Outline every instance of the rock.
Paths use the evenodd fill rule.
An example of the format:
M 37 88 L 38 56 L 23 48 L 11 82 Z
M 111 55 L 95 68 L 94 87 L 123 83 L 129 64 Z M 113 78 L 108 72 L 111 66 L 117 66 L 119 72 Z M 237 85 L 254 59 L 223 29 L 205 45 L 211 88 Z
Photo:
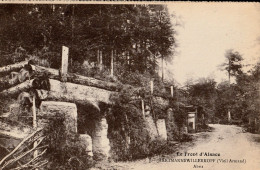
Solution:
M 94 155 L 99 157 L 99 159 L 106 159 L 110 156 L 109 151 L 110 153 L 110 145 L 109 140 L 107 136 L 108 131 L 107 133 L 108 126 L 107 122 L 105 118 L 102 118 L 101 120 L 96 123 L 94 132 L 93 137 L 93 151 Z
M 157 122 L 156 122 L 159 135 L 162 139 L 167 140 L 167 133 L 166 128 L 165 119 L 158 119 Z
M 177 140 L 178 138 L 178 133 L 179 135 L 178 128 L 175 122 L 173 110 L 170 107 L 167 111 L 167 118 L 165 124 L 166 122 L 167 135 L 167 139 L 168 141 Z
M 50 118 L 61 117 L 65 119 L 64 121 L 65 121 L 64 123 L 66 127 L 66 130 L 74 132 L 77 132 L 77 109 L 76 104 L 72 103 L 64 102 L 46 101 L 43 101 L 41 104 L 38 114 L 40 116 L 45 120 L 41 120 L 42 122 L 39 122 L 38 125 L 41 126 L 46 123 L 48 122 L 48 118 Z M 47 120 L 46 122 L 46 118 Z M 45 121 L 45 123 L 44 122 Z
M 156 127 L 156 126 L 153 119 L 151 115 L 149 115 L 145 117 L 146 121 L 145 124 L 146 122 L 146 126 L 152 140 L 154 140 L 157 136 L 158 138 L 158 133 Z
M 80 134 L 80 138 L 79 136 L 80 140 L 80 141 L 84 146 L 85 144 L 86 149 L 86 153 L 87 152 L 89 156 L 93 156 L 92 147 L 92 138 L 87 134 Z

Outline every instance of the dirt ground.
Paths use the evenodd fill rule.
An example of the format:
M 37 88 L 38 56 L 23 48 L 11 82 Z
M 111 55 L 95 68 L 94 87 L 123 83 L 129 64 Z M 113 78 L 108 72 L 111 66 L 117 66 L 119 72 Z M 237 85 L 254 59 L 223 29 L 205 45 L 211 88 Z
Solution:
M 195 141 L 191 142 L 183 143 L 178 146 L 178 150 L 174 153 L 170 155 L 164 155 L 156 156 L 151 159 L 146 159 L 130 162 L 122 162 L 114 163 L 111 167 L 111 169 L 133 169 L 142 170 L 149 169 L 159 170 L 164 169 L 187 170 L 192 169 L 215 170 L 260 170 L 260 135 L 256 134 L 247 133 L 243 132 L 242 128 L 232 125 L 225 125 L 213 124 L 209 125 L 215 129 L 211 132 L 206 132 L 194 134 Z M 187 159 L 194 162 L 179 162 L 182 161 L 187 160 Z M 213 156 L 206 156 L 205 154 L 213 154 Z M 202 157 L 200 154 L 203 153 Z

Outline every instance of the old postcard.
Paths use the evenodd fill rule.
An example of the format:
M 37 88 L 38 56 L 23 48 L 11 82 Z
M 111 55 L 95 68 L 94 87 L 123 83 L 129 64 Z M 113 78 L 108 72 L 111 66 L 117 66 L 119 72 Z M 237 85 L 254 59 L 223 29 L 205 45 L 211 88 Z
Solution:
M 191 170 L 195 169 L 212 170 L 233 170 L 260 170 L 260 3 L 240 2 L 200 2 L 104 1 L 8 1 L 1 0 L 0 5 L 0 169 L 71 169 L 75 170 L 96 169 L 162 169 Z

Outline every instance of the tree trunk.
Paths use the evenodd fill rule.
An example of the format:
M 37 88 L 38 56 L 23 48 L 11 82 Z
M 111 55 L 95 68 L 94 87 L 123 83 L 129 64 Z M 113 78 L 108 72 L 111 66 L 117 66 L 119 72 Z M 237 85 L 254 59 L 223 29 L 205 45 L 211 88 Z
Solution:
M 127 58 L 127 63 L 129 70 L 130 71 L 131 71 L 131 67 L 130 56 L 130 52 L 128 51 L 126 52 Z
M 110 74 L 113 78 L 114 74 L 114 68 L 113 64 L 114 56 L 114 52 L 112 48 L 111 53 L 111 71 L 110 69 L 111 72 Z
M 229 94 L 228 92 L 229 96 L 229 100 L 231 100 L 230 87 L 231 82 L 230 77 L 231 79 L 231 72 L 230 74 L 231 70 L 230 71 L 231 67 L 231 62 L 229 58 L 229 64 L 228 73 L 228 77 L 229 81 L 228 79 L 229 83 Z M 227 112 L 228 122 L 232 121 L 231 120 L 231 115 L 230 108 L 228 108 L 228 114 Z
M 97 53 L 97 64 L 99 67 L 100 61 L 100 52 L 98 48 Z
M 230 70 L 228 73 L 228 76 L 229 88 L 231 83 L 230 77 L 231 78 L 230 74 Z
M 74 26 L 75 28 L 74 24 L 75 26 L 74 21 L 75 23 L 74 17 L 75 5 L 72 5 L 72 12 L 71 21 L 72 33 L 71 31 L 72 35 L 71 34 L 72 38 L 72 43 L 74 39 Z
M 103 69 L 103 62 L 102 51 L 100 51 L 100 60 L 99 58 L 100 62 L 99 64 L 100 66 L 99 67 L 101 72 Z
M 162 78 L 161 76 L 162 79 L 162 83 L 164 79 L 164 60 L 162 55 L 162 69 L 161 67 L 162 71 Z

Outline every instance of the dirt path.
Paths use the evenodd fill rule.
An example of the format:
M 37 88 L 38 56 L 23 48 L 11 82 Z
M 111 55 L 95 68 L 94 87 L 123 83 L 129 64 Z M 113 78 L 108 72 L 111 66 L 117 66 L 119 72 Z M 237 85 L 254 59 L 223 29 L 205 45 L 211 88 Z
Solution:
M 239 127 L 231 125 L 220 125 L 216 124 L 214 125 L 210 125 L 214 128 L 213 132 L 207 132 L 195 134 L 196 140 L 192 143 L 188 143 L 181 145 L 176 153 L 168 155 L 153 157 L 151 162 L 148 159 L 131 162 L 118 163 L 112 168 L 119 169 L 138 169 L 142 170 L 147 169 L 152 169 L 156 170 L 163 169 L 187 170 L 192 169 L 217 170 L 256 170 L 260 170 L 260 135 L 253 134 L 247 133 L 243 133 L 242 129 Z M 216 155 L 214 156 L 205 156 L 205 153 L 211 153 Z M 185 152 L 189 153 L 195 156 L 185 156 Z M 181 162 L 179 161 L 189 160 L 193 162 Z M 199 156 L 202 152 L 203 156 Z M 194 162 L 195 161 L 201 161 L 199 162 Z M 179 153 L 177 157 L 177 152 Z M 219 154 L 221 156 L 216 156 Z

